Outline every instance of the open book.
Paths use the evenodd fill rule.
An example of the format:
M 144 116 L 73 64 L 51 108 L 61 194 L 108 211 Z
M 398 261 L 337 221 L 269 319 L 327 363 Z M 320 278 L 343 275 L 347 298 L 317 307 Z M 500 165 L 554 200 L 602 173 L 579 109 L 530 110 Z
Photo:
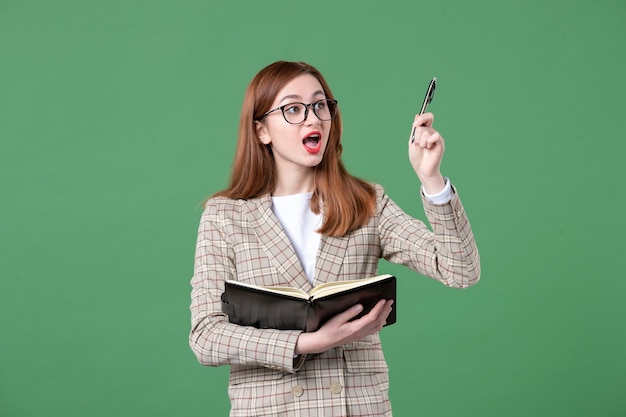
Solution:
M 320 284 L 308 293 L 298 288 L 269 286 L 261 286 L 229 280 L 225 284 L 225 290 L 221 297 L 222 303 L 222 311 L 228 316 L 231 323 L 260 328 L 269 328 L 285 330 L 303 330 L 307 332 L 316 331 L 327 320 L 357 304 L 362 304 L 364 309 L 355 319 L 359 318 L 366 314 L 382 299 L 396 299 L 396 276 L 387 274 L 364 279 L 331 282 Z M 387 326 L 396 322 L 396 303 L 394 302 L 391 312 L 387 319 Z

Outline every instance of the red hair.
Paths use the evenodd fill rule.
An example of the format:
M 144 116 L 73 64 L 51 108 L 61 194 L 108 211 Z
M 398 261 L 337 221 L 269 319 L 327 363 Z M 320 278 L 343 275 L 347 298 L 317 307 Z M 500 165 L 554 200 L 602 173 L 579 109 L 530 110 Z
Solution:
M 279 91 L 289 82 L 298 76 L 305 74 L 313 75 L 320 83 L 327 98 L 334 99 L 329 87 L 320 72 L 310 65 L 302 62 L 294 62 L 278 61 L 264 68 L 252 79 L 245 93 L 240 120 L 238 138 L 229 186 L 214 195 L 237 199 L 249 199 L 273 192 L 276 184 L 276 173 L 274 161 L 270 148 L 261 142 L 257 136 L 255 125 L 255 121 L 268 111 Z M 349 174 L 341 160 L 342 148 L 341 141 L 342 127 L 340 110 L 332 120 L 328 143 L 321 163 L 314 168 L 315 188 L 311 202 L 311 210 L 319 214 L 323 205 L 324 217 L 323 224 L 317 232 L 331 236 L 341 236 L 365 224 L 376 210 L 375 191 L 372 185 Z

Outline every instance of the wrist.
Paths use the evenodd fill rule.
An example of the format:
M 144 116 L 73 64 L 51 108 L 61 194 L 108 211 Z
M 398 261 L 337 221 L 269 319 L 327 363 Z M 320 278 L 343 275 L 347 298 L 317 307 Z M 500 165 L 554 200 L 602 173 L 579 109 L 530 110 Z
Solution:
M 296 343 L 295 350 L 295 355 L 299 355 L 311 353 L 316 353 L 314 346 L 314 340 L 313 333 L 308 333 L 302 332 L 299 336 Z
M 440 192 L 445 188 L 446 184 L 443 176 L 439 173 L 438 175 L 431 177 L 420 177 L 420 181 L 425 192 L 426 193 L 432 195 L 438 194 Z

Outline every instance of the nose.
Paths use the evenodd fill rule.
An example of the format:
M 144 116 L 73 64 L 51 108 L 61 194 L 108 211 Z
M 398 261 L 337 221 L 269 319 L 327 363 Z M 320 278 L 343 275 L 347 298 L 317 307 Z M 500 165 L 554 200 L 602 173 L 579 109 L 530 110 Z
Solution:
M 321 122 L 321 120 L 315 113 L 313 109 L 313 105 L 316 103 L 311 103 L 306 105 L 305 118 L 304 123 L 307 124 Z M 313 114 L 311 121 L 309 121 L 309 116 L 310 118 L 311 114 Z

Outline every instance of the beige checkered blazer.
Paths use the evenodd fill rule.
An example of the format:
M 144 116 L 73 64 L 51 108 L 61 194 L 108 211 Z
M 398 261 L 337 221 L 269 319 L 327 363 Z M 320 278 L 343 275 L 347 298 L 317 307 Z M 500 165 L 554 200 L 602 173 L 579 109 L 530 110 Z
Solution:
M 191 323 L 190 344 L 200 363 L 210 366 L 231 365 L 228 393 L 231 401 L 231 416 L 391 416 L 391 407 L 388 396 L 388 370 L 377 334 L 320 354 L 301 356 L 294 360 L 295 344 L 300 332 L 259 329 L 231 324 L 221 310 L 220 296 L 224 289 L 224 280 L 231 279 L 263 285 L 296 286 L 308 292 L 312 288 L 294 250 L 271 209 L 271 199 L 269 195 L 257 199 L 243 200 L 216 198 L 210 200 L 202 216 L 198 234 L 191 297 Z M 432 232 L 423 223 L 408 216 L 377 186 L 377 212 L 365 226 L 341 238 L 322 236 L 316 260 L 316 284 L 329 281 L 355 279 L 376 275 L 379 258 L 404 265 L 451 287 L 467 287 L 476 282 L 480 274 L 479 256 L 467 217 L 455 189 L 452 201 L 441 206 L 422 199 Z

